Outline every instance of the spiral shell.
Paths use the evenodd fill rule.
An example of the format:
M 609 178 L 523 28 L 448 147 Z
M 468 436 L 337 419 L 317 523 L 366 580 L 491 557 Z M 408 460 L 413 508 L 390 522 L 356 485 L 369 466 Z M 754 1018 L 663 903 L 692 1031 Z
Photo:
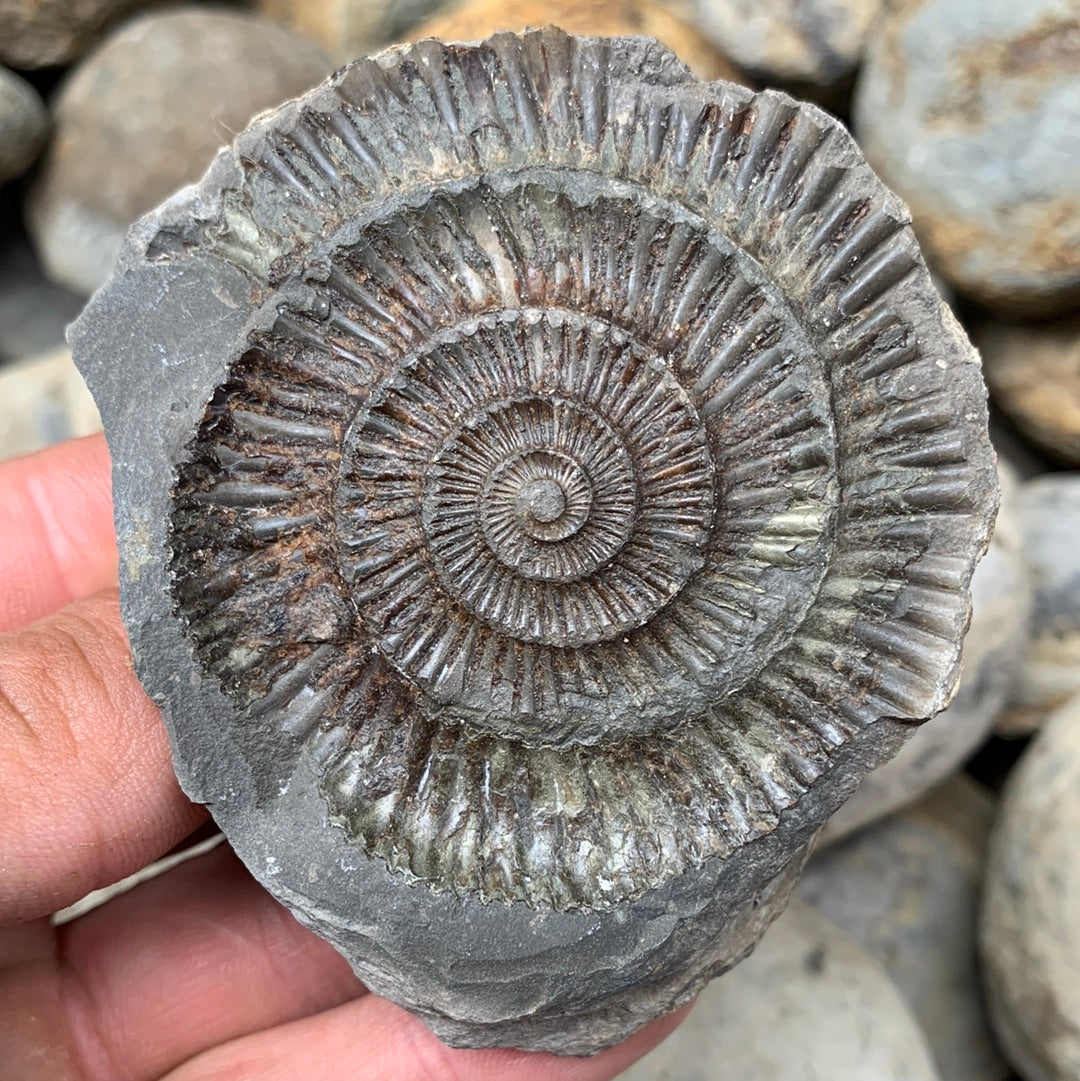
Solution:
M 364 867 L 381 866 L 394 882 L 469 904 L 499 901 L 543 914 L 608 913 L 687 883 L 767 837 L 773 853 L 740 886 L 748 900 L 783 869 L 865 768 L 895 748 L 902 721 L 927 719 L 949 699 L 968 610 L 967 586 L 996 498 L 976 359 L 931 287 L 901 204 L 878 184 L 835 121 L 780 94 L 696 81 L 655 42 L 572 38 L 551 29 L 462 47 L 427 41 L 349 66 L 318 91 L 254 125 L 193 190 L 128 241 L 144 276 L 171 298 L 153 339 L 178 392 L 164 423 L 174 467 L 162 525 L 136 511 L 125 535 L 162 538 L 169 614 L 126 603 L 141 673 L 171 656 L 181 677 L 149 676 L 188 762 L 207 757 L 184 735 L 191 685 L 216 719 L 256 780 L 258 808 L 289 800 L 298 775 L 314 777 L 323 817 Z M 104 292 L 76 332 L 88 341 L 132 301 Z M 326 906 L 296 876 L 280 892 L 318 923 Z M 191 781 L 229 811 L 231 783 Z M 210 315 L 189 330 L 189 291 Z

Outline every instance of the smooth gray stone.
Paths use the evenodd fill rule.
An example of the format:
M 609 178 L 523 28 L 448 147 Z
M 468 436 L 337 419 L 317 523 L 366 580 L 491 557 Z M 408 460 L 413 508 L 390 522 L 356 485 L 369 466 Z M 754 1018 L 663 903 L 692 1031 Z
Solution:
M 1052 715 L 1009 776 L 992 835 L 980 929 L 980 943 L 991 1016 L 1003 1048 L 1025 1081 L 1075 1081 L 1080 1075 L 1080 862 L 1077 858 L 1077 838 L 1080 833 L 1080 699 L 1074 699 Z
M 1080 50 L 1080 8 L 1071 0 L 895 0 L 872 32 L 854 99 L 854 128 L 873 167 L 908 203 L 929 260 L 959 292 L 999 311 L 1044 314 L 1074 312 L 1080 303 Z
M 78 316 L 84 304 L 84 299 L 60 287 L 45 276 L 31 248 L 21 233 L 0 229 L 0 364 L 47 352 L 63 345 L 66 326 Z
M 695 0 L 696 17 L 703 31 L 740 66 L 754 75 L 774 82 L 806 84 L 815 87 L 832 87 L 850 80 L 860 62 L 870 28 L 885 6 L 884 0 Z
M 1080 472 L 1060 472 L 1035 478 L 1022 485 L 1018 508 L 1023 537 L 1023 551 L 1032 587 L 1033 604 L 1030 634 L 1012 690 L 1010 705 L 998 722 L 998 733 L 1009 736 L 1029 734 L 1041 725 L 1047 714 L 1080 692 L 1080 543 Z
M 1003 1081 L 1010 1071 L 996 1045 L 987 1020 L 977 966 L 975 931 L 993 804 L 988 792 L 960 774 L 902 813 L 826 850 L 816 850 L 798 888 L 801 895 L 881 962 L 921 1024 L 941 1075 L 951 1081 Z
M 1007 466 L 999 462 L 1002 498 L 990 548 L 978 566 L 972 580 L 972 621 L 964 640 L 961 677 L 956 694 L 947 708 L 918 729 L 896 755 L 870 773 L 826 824 L 817 844 L 830 844 L 913 803 L 956 772 L 993 731 L 1018 678 L 1028 644 L 1033 603 L 1019 510 L 1020 483 Z
M 918 1022 L 879 962 L 805 902 L 793 897 L 787 911 L 774 923 L 748 960 L 707 987 L 682 1025 L 651 1053 L 620 1076 L 622 1081 L 805 1081 L 810 1078 L 832 1081 L 937 1081 L 939 1075 Z M 941 1081 L 960 1081 L 959 1077 L 941 1072 Z
M 44 143 L 48 127 L 48 113 L 38 93 L 27 81 L 8 69 L 0 66 L 0 184 L 21 175 L 33 162 Z
M 333 64 L 319 46 L 269 21 L 242 13 L 188 6 L 139 16 L 113 31 L 96 50 L 72 70 L 58 90 L 53 105 L 54 137 L 27 199 L 27 226 L 48 275 L 65 287 L 86 296 L 106 280 L 130 224 L 176 190 L 200 177 L 216 151 L 256 114 L 310 88 L 327 74 Z
M 441 6 L 440 0 L 257 0 L 256 9 L 263 14 L 318 42 L 336 61 L 347 62 L 397 40 L 414 26 Z
M 163 712 L 184 791 L 207 805 L 259 882 L 344 953 L 369 988 L 414 1010 L 446 1041 L 588 1053 L 619 1040 L 740 960 L 783 906 L 815 832 L 861 778 L 947 702 L 957 679 L 972 567 L 987 543 L 998 492 L 978 359 L 931 284 L 899 201 L 883 189 L 833 118 L 780 94 L 694 79 L 669 51 L 641 38 L 578 39 L 550 30 L 451 48 L 430 40 L 356 63 L 243 132 L 206 173 L 132 228 L 114 274 L 70 332 L 73 350 L 101 408 L 112 453 L 123 610 L 140 679 Z
M 70 351 L 65 345 L 53 351 L 0 367 L 0 460 L 29 453 L 66 439 L 87 435 L 101 430 L 100 417 L 84 381 L 72 362 Z

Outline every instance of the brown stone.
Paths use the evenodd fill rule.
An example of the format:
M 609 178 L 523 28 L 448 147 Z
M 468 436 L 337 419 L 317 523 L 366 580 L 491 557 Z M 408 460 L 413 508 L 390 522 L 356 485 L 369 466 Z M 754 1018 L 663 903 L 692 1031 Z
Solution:
M 1047 324 L 988 323 L 976 328 L 974 339 L 982 355 L 985 375 L 994 401 L 1025 436 L 1046 452 L 1068 465 L 1080 467 L 1080 316 Z
M 17 68 L 30 69 L 67 63 L 86 52 L 109 23 L 140 6 L 145 6 L 160 0 L 0 0 L 0 61 Z
M 439 13 L 409 32 L 410 41 L 427 37 L 463 41 L 479 40 L 501 30 L 517 30 L 555 25 L 570 33 L 591 36 L 624 35 L 655 37 L 673 51 L 699 77 L 707 79 L 723 78 L 743 82 L 745 78 L 724 55 L 704 38 L 695 27 L 672 14 L 662 5 L 650 0 L 483 0 L 466 0 L 466 2 Z

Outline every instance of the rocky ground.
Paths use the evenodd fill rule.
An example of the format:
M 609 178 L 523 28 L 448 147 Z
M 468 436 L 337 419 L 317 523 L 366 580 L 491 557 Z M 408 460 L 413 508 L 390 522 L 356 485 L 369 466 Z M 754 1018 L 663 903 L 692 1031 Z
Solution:
M 691 0 L 605 0 L 590 5 L 530 0 L 439 5 L 431 0 L 270 0 L 222 6 L 95 0 L 68 6 L 30 0 L 0 0 L 0 457 L 10 457 L 97 427 L 97 416 L 64 346 L 63 329 L 106 276 L 126 227 L 163 197 L 199 176 L 215 150 L 259 111 L 307 89 L 346 58 L 416 36 L 466 37 L 560 20 L 575 33 L 655 33 L 706 77 L 733 77 L 811 97 L 849 123 L 877 172 L 904 198 L 940 285 L 984 356 L 1004 493 L 995 540 L 977 575 L 962 681 L 953 703 L 861 788 L 823 832 L 795 902 L 749 960 L 711 986 L 681 1030 L 627 1075 L 637 1081 L 784 1081 L 812 1077 L 841 1081 L 1080 1081 L 1080 494 L 1080 8 L 1075 0 Z

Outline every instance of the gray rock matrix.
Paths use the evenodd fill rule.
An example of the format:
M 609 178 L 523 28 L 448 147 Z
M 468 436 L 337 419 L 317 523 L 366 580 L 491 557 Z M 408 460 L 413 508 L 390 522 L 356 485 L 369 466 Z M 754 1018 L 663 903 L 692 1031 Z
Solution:
M 972 567 L 986 543 L 998 496 L 978 360 L 931 285 L 900 202 L 878 183 L 839 124 L 781 94 L 695 80 L 670 52 L 643 39 L 576 39 L 551 29 L 459 47 L 427 41 L 348 66 L 315 91 L 254 122 L 206 173 L 131 229 L 116 270 L 69 335 L 100 407 L 112 449 L 124 612 L 139 674 L 170 727 L 178 776 L 191 798 L 207 803 L 251 871 L 305 923 L 336 945 L 372 990 L 405 1005 L 451 1043 L 593 1053 L 682 1002 L 746 954 L 784 904 L 813 835 L 862 776 L 947 703 L 956 680 Z

